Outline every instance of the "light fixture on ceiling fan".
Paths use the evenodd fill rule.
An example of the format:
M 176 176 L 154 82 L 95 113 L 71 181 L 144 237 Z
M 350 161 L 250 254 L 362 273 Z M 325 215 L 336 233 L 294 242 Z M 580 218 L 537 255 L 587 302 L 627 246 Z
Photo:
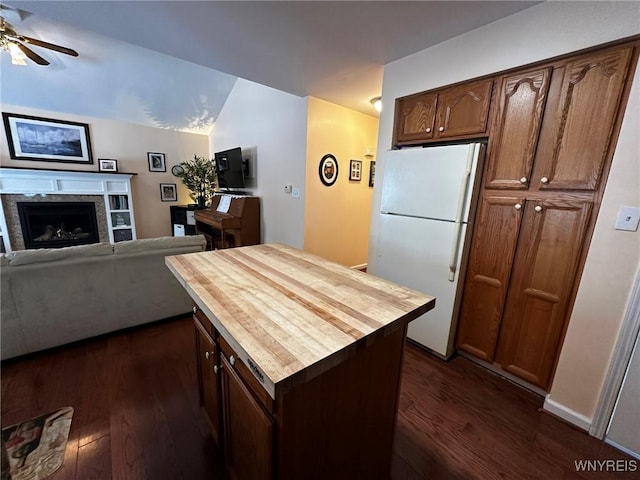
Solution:
M 13 64 L 20 65 L 26 65 L 27 58 L 40 65 L 48 65 L 51 63 L 30 49 L 27 45 L 45 48 L 72 56 L 77 57 L 78 53 L 72 49 L 43 41 L 16 33 L 13 27 L 9 23 L 5 21 L 4 17 L 0 17 L 0 50 L 8 52 L 11 56 Z

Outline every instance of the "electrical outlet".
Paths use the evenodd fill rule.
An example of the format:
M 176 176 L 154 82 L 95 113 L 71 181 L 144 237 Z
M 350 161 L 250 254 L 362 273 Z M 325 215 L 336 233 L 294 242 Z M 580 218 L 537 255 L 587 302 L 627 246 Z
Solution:
M 300 188 L 298 187 L 293 187 L 292 192 L 292 198 L 297 199 L 301 198 L 300 197 Z
M 615 227 L 618 230 L 633 231 L 637 231 L 640 220 L 640 207 L 623 206 L 620 210 L 617 219 Z

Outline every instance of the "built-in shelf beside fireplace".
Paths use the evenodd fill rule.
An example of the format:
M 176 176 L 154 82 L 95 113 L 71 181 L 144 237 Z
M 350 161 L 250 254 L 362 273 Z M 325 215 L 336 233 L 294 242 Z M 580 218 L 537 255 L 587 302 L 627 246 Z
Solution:
M 36 205 L 34 211 L 39 211 L 37 205 L 50 204 L 70 208 L 73 216 L 82 210 L 82 205 L 93 203 L 93 225 L 88 223 L 71 226 L 66 224 L 75 221 L 68 216 L 66 221 L 53 215 L 48 225 L 61 231 L 57 233 L 65 239 L 51 239 L 41 246 L 54 247 L 101 241 L 108 241 L 112 243 L 136 238 L 135 224 L 131 186 L 131 178 L 135 174 L 86 172 L 0 168 L 0 233 L 4 250 L 9 251 L 27 248 L 40 248 L 40 245 L 34 246 L 34 238 L 40 238 L 36 244 L 49 236 L 51 232 L 28 233 L 33 238 L 25 239 L 23 233 L 24 213 L 20 213 L 19 204 L 27 204 Z M 95 227 L 95 231 L 89 232 L 83 231 Z M 54 223 L 65 223 L 62 228 Z M 21 210 L 29 209 L 23 206 Z

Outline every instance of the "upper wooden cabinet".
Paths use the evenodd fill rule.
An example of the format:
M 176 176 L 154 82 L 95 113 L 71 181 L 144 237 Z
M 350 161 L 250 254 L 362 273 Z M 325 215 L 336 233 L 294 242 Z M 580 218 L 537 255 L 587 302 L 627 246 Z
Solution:
M 486 187 L 506 189 L 528 189 L 539 134 L 551 76 L 551 67 L 522 73 L 504 76 L 498 79 L 496 110 L 493 116 L 487 154 L 488 158 L 486 181 Z
M 542 190 L 594 190 L 598 188 L 603 169 L 614 143 L 616 120 L 620 108 L 633 54 L 633 45 L 625 45 L 581 56 L 555 69 L 553 73 L 549 107 L 546 112 L 535 162 L 532 185 Z
M 423 93 L 400 98 L 396 101 L 395 120 L 395 144 L 416 144 L 447 139 L 486 135 L 493 83 L 493 79 L 488 79 L 463 84 L 427 93 Z
M 435 122 L 435 118 L 437 99 L 437 93 L 415 95 L 398 99 L 396 106 L 396 136 L 398 142 L 402 142 L 421 141 L 433 138 L 433 131 Z

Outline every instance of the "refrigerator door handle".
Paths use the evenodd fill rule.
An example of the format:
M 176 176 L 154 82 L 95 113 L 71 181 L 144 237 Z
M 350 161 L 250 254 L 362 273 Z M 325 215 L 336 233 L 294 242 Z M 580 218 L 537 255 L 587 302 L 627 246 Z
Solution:
M 448 281 L 454 282 L 457 269 L 458 259 L 458 254 L 461 237 L 463 217 L 464 216 L 466 199 L 470 182 L 470 178 L 473 167 L 474 157 L 475 159 L 477 145 L 474 144 L 469 147 L 466 167 L 462 177 L 456 216 L 455 221 L 455 227 L 450 258 Z

